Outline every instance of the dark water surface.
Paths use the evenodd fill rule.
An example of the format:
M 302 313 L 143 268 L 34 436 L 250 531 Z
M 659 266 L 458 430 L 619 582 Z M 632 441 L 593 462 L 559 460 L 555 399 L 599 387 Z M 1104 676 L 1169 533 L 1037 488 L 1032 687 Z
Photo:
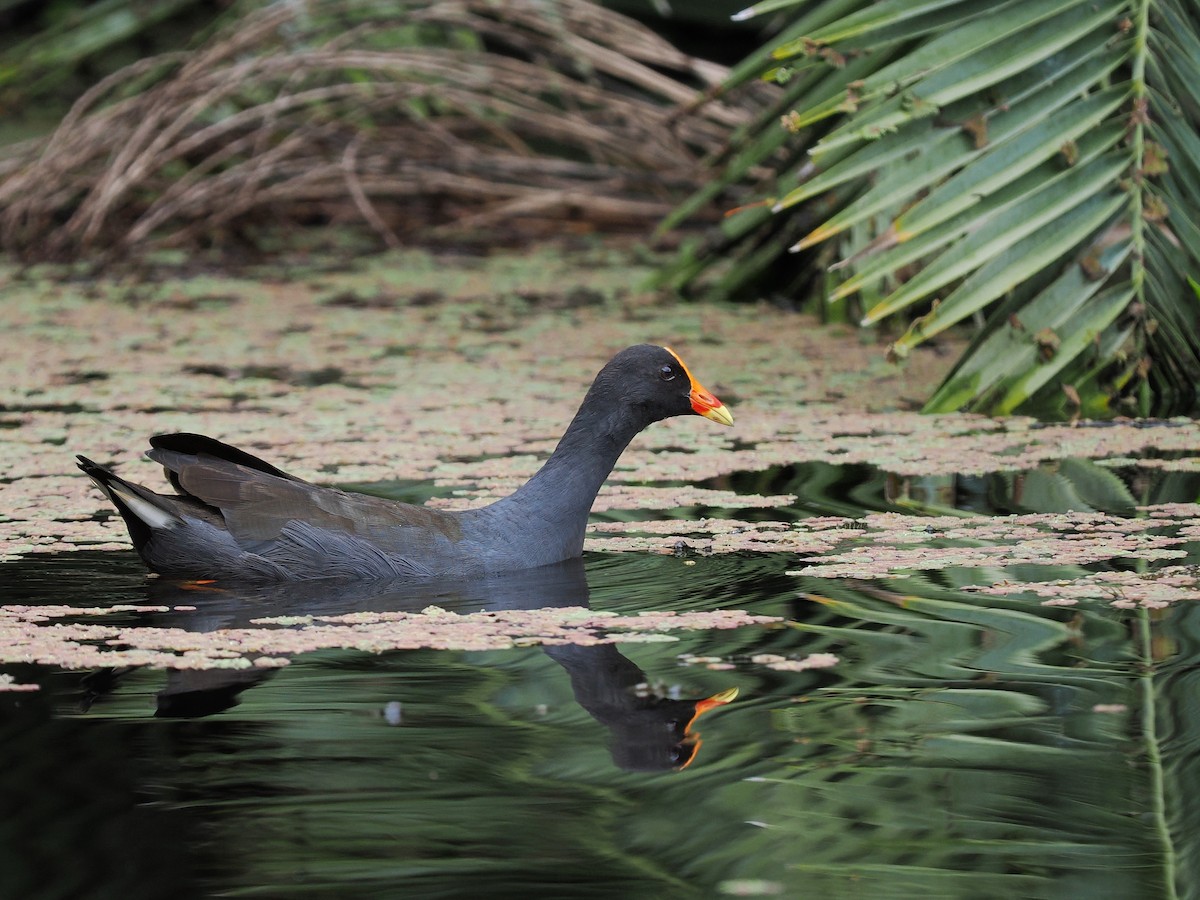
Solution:
M 4 603 L 193 604 L 197 612 L 163 614 L 160 624 L 204 631 L 287 612 L 442 607 L 460 610 L 581 603 L 616 612 L 734 608 L 787 618 L 791 626 L 677 633 L 678 641 L 482 652 L 322 652 L 299 656 L 281 670 L 166 672 L 140 669 L 70 672 L 28 666 L 6 668 L 41 691 L 0 695 L 0 895 L 6 898 L 429 897 L 1151 898 L 1194 895 L 1195 873 L 1200 615 L 1186 603 L 1149 613 L 1098 606 L 1055 608 L 1007 597 L 971 599 L 958 588 L 980 573 L 935 572 L 882 582 L 797 577 L 795 556 L 700 557 L 685 568 L 678 559 L 637 554 L 588 555 L 584 566 L 498 590 L 434 587 L 401 595 L 313 588 L 173 600 L 130 553 L 79 553 L 6 565 Z M 888 508 L 888 480 L 829 466 L 744 478 L 746 491 L 789 480 L 807 486 L 796 514 Z M 1041 501 L 998 477 L 946 485 L 908 484 L 904 491 L 975 509 L 1038 508 Z M 830 669 L 778 671 L 753 660 L 760 653 L 797 659 L 828 651 L 841 661 Z M 734 686 L 740 697 L 693 720 L 697 702 Z M 728 670 L 680 663 L 685 654 L 733 662 Z

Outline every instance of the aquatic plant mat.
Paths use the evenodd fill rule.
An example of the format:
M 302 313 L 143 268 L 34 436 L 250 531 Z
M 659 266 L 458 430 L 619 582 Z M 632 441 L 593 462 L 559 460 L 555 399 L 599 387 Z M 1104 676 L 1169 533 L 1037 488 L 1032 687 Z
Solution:
M 897 370 L 861 332 L 833 329 L 766 307 L 675 306 L 635 289 L 650 267 L 615 249 L 543 249 L 516 257 L 391 253 L 345 269 L 315 259 L 238 275 L 169 272 L 100 279 L 54 269 L 2 270 L 8 327 L 0 335 L 1 659 L 0 788 L 23 809 L 44 810 L 52 798 L 92 824 L 72 832 L 72 866 L 38 865 L 19 817 L 1 824 L 19 889 L 80 877 L 125 887 L 97 836 L 139 828 L 149 835 L 125 866 L 146 884 L 177 886 L 185 874 L 205 891 L 289 896 L 297 883 L 346 897 L 363 890 L 419 897 L 463 893 L 485 873 L 497 896 L 586 893 L 593 896 L 1175 897 L 1196 881 L 1194 674 L 1200 654 L 1195 602 L 1200 591 L 1200 429 L 1190 420 L 1061 423 L 913 413 L 960 348 L 923 349 Z M 374 588 L 317 584 L 256 590 L 147 578 L 116 515 L 72 464 L 77 451 L 151 486 L 166 484 L 142 454 L 148 434 L 189 429 L 232 441 L 305 478 L 418 502 L 460 507 L 509 492 L 549 453 L 597 368 L 615 349 L 644 339 L 672 344 L 736 416 L 731 430 L 695 417 L 655 425 L 633 443 L 596 505 L 583 568 L 495 582 Z M 62 770 L 90 786 L 64 793 Z
M 878 346 L 849 329 L 815 330 L 805 318 L 764 307 L 675 306 L 634 288 L 649 273 L 615 249 L 561 253 L 549 247 L 526 256 L 390 253 L 346 271 L 313 263 L 261 272 L 261 278 L 169 273 L 79 281 L 51 268 L 3 271 L 9 326 L 0 337 L 3 508 L 1 560 L 38 552 L 128 548 L 121 521 L 71 463 L 79 451 L 133 479 L 166 490 L 160 469 L 142 456 L 148 435 L 175 430 L 207 433 L 246 448 L 307 479 L 458 508 L 505 496 L 536 470 L 569 420 L 595 370 L 618 348 L 645 339 L 680 348 L 705 383 L 735 409 L 736 427 L 726 430 L 692 418 L 660 423 L 634 441 L 596 503 L 588 550 L 675 553 L 787 552 L 809 573 L 864 578 L 954 566 L 987 567 L 1183 557 L 1197 508 L 1135 495 L 1122 481 L 1200 469 L 1200 425 L 1190 420 L 1041 424 L 1029 419 L 918 415 L 912 408 L 955 355 L 954 347 L 922 354 L 902 369 L 883 362 Z M 768 473 L 803 464 L 865 465 L 889 476 L 890 509 L 954 513 L 931 518 L 900 514 L 800 517 L 796 493 L 769 489 L 787 481 Z M 1064 502 L 1002 519 L 943 508 L 937 495 L 987 473 L 1006 473 L 1005 491 Z M 755 471 L 766 490 L 746 489 Z

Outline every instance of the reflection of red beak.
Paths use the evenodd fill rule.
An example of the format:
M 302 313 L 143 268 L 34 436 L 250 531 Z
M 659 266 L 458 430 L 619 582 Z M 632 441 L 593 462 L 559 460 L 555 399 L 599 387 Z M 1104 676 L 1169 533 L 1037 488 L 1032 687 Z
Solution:
M 738 688 L 734 687 L 720 692 L 706 699 L 697 702 L 696 707 L 696 713 L 688 727 L 696 721 L 694 720 L 704 713 L 716 707 L 730 703 L 737 697 L 739 692 Z
M 690 749 L 690 756 L 681 764 L 675 768 L 680 771 L 687 768 L 696 757 L 702 742 L 700 735 L 690 730 L 699 716 L 716 707 L 724 705 L 734 700 L 738 696 L 739 690 L 735 687 L 720 692 L 695 704 L 695 713 L 687 725 L 684 739 L 680 745 Z

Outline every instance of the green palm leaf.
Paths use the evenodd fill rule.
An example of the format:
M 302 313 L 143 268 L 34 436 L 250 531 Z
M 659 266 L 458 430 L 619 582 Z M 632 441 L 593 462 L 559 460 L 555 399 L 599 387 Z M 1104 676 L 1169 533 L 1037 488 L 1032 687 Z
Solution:
M 903 315 L 909 324 L 890 349 L 901 358 L 921 342 L 966 319 L 982 323 L 978 336 L 926 408 L 934 412 L 959 408 L 1056 414 L 1187 411 L 1194 405 L 1200 373 L 1199 299 L 1187 279 L 1200 273 L 1200 136 L 1200 8 L 1179 0 L 1011 0 L 1002 3 L 841 1 L 805 5 L 769 55 L 761 53 L 738 70 L 743 80 L 755 71 L 783 84 L 789 104 L 782 141 L 778 109 L 743 134 L 736 170 L 718 168 L 706 197 L 749 182 L 749 173 L 773 165 L 774 178 L 749 185 L 760 206 L 730 216 L 723 241 L 681 259 L 671 280 L 686 291 L 707 287 L 719 257 L 721 295 L 780 291 L 771 273 L 796 269 L 797 263 L 830 268 L 837 276 L 808 282 L 830 302 L 849 299 L 863 307 L 863 325 Z M 800 9 L 801 5 L 767 1 L 745 13 Z M 786 266 L 781 250 L 791 236 L 797 262 Z

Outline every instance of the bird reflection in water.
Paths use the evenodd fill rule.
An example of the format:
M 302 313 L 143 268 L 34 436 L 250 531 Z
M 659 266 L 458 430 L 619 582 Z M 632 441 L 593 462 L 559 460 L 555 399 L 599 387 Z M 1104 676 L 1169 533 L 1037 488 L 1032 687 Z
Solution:
M 589 606 L 590 594 L 582 560 L 575 558 L 559 564 L 506 574 L 472 579 L 411 582 L 315 580 L 264 585 L 206 584 L 159 580 L 150 583 L 148 601 L 154 605 L 196 607 L 163 614 L 162 625 L 198 632 L 253 627 L 251 620 L 276 616 L 317 616 L 367 612 L 418 612 L 432 605 L 457 613 Z M 632 771 L 682 770 L 693 762 L 702 743 L 694 724 L 701 714 L 732 701 L 738 695 L 735 687 L 700 700 L 671 699 L 649 691 L 645 673 L 610 644 L 582 645 L 544 645 L 544 652 L 567 671 L 576 702 L 610 732 L 610 752 L 617 767 Z M 157 717 L 204 717 L 236 705 L 240 693 L 272 676 L 274 669 L 168 670 L 166 687 L 157 694 Z M 123 670 L 101 670 L 87 677 L 88 705 L 111 689 Z

